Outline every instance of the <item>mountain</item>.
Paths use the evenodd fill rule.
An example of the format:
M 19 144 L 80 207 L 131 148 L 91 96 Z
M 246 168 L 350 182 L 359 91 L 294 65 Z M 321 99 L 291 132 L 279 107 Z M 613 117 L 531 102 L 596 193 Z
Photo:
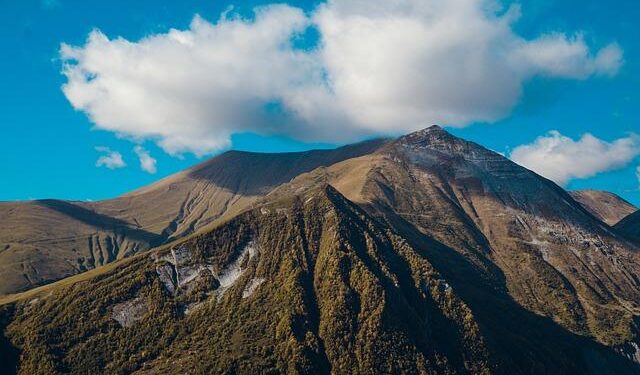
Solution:
M 617 345 L 635 337 L 635 318 L 640 302 L 638 248 L 625 240 L 588 212 L 566 192 L 552 182 L 479 145 L 454 137 L 437 126 L 399 138 L 374 154 L 348 160 L 297 178 L 293 183 L 306 184 L 321 179 L 333 185 L 349 199 L 360 204 L 372 214 L 390 223 L 400 233 L 408 237 L 417 231 L 455 250 L 472 265 L 480 277 L 508 290 L 509 295 L 528 310 L 550 318 L 577 334 L 593 336 L 602 343 Z
M 343 160 L 372 152 L 383 145 L 387 140 L 373 140 L 331 150 L 270 154 L 230 151 L 185 171 L 164 179 L 159 182 L 115 199 L 95 202 L 85 202 L 54 200 L 43 200 L 24 202 L 0 202 L 0 295 L 24 290 L 94 268 L 192 233 L 200 228 L 239 211 L 277 186 L 302 173 Z
M 4 328 L 4 351 L 21 374 L 82 373 L 336 373 L 513 374 L 640 374 L 638 319 L 640 312 L 639 247 L 590 213 L 568 193 L 550 181 L 477 144 L 454 137 L 439 127 L 433 127 L 382 143 L 371 151 L 308 170 L 254 198 L 251 203 L 200 229 L 198 233 L 77 276 L 2 300 L 0 320 Z
M 602 221 L 612 226 L 625 217 L 636 211 L 638 208 L 617 195 L 606 191 L 592 190 L 575 190 L 568 193 L 587 210 L 593 215 Z
M 617 223 L 614 227 L 617 231 L 625 237 L 640 244 L 640 211 L 636 211 L 623 219 Z

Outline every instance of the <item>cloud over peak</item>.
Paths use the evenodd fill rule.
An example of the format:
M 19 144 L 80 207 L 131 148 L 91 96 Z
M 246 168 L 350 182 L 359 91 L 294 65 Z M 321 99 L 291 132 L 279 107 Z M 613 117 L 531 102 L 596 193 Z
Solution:
M 508 115 L 519 99 L 524 82 L 536 76 L 583 80 L 593 75 L 614 75 L 622 64 L 623 53 L 615 43 L 596 51 L 590 49 L 582 36 L 553 33 L 528 40 L 514 32 L 512 25 L 519 16 L 519 7 L 512 7 L 504 11 L 489 7 L 495 2 L 486 0 L 370 0 L 331 0 L 308 14 L 289 5 L 271 5 L 255 9 L 255 18 L 251 20 L 225 14 L 214 24 L 196 16 L 187 30 L 173 30 L 134 41 L 109 38 L 96 29 L 90 34 L 84 46 L 74 47 L 63 44 L 60 51 L 67 81 L 62 89 L 74 108 L 85 112 L 97 127 L 139 140 L 152 139 L 169 154 L 191 152 L 201 155 L 229 146 L 231 133 L 240 132 L 287 135 L 302 140 L 325 141 L 347 141 L 371 133 L 412 131 L 430 123 L 463 126 L 475 121 L 495 121 Z M 319 30 L 320 42 L 312 48 L 299 49 L 291 42 L 311 26 Z

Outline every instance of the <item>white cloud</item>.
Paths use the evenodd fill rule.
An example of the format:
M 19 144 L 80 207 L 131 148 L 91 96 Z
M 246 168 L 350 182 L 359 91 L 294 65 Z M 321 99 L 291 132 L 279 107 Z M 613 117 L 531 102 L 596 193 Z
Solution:
M 590 134 L 585 134 L 578 140 L 574 140 L 561 134 L 557 131 L 551 131 L 545 136 L 538 137 L 533 143 L 516 147 L 510 154 L 510 158 L 514 161 L 563 186 L 572 179 L 590 177 L 602 172 L 624 167 L 640 154 L 640 137 L 633 135 L 610 142 L 603 141 Z
M 150 155 L 148 151 L 141 146 L 134 146 L 134 151 L 137 155 L 139 159 L 141 169 L 146 172 L 152 174 L 154 174 L 158 171 L 156 166 L 157 160 Z
M 228 146 L 231 133 L 248 131 L 266 134 L 282 134 L 304 140 L 327 141 L 347 141 L 369 133 L 410 131 L 435 123 L 461 127 L 475 121 L 495 121 L 508 115 L 519 99 L 525 82 L 537 75 L 569 79 L 584 79 L 593 75 L 614 75 L 622 64 L 622 50 L 614 43 L 598 51 L 590 50 L 581 34 L 548 33 L 530 41 L 515 33 L 512 26 L 519 16 L 519 7 L 513 6 L 504 12 L 496 8 L 493 0 L 330 0 L 307 15 L 300 9 L 284 5 L 272 5 L 256 9 L 255 21 L 223 14 L 214 24 L 195 16 L 188 30 L 172 30 L 133 42 L 120 38 L 110 39 L 98 30 L 92 31 L 83 47 L 62 46 L 63 73 L 68 79 L 62 90 L 74 107 L 86 113 L 97 127 L 139 140 L 152 139 L 170 154 L 185 152 L 204 154 Z M 290 41 L 314 25 L 320 33 L 320 43 L 315 49 L 296 49 Z
M 640 189 L 640 166 L 639 164 L 636 168 L 636 176 L 638 181 L 639 187 Z
M 97 151 L 104 154 L 100 156 L 96 162 L 96 167 L 100 167 L 104 166 L 110 169 L 116 169 L 125 167 L 126 165 L 120 152 L 114 151 L 107 147 L 99 146 L 94 148 Z

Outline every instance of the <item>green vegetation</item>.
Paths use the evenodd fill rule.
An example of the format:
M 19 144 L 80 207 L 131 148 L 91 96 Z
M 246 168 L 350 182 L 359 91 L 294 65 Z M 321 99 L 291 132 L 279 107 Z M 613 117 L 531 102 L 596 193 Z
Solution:
M 309 191 L 305 196 L 280 200 L 244 213 L 206 234 L 195 236 L 172 248 L 190 250 L 183 267 L 207 264 L 218 273 L 242 254 L 251 242 L 259 249 L 256 256 L 241 261 L 241 277 L 219 298 L 220 283 L 206 271 L 173 294 L 168 291 L 156 269 L 172 259 L 169 248 L 138 256 L 94 277 L 65 285 L 3 307 L 5 313 L 14 316 L 4 331 L 12 344 L 21 350 L 19 374 L 92 373 L 183 373 L 198 374 L 221 373 L 363 373 L 479 374 L 506 373 L 500 365 L 501 356 L 487 339 L 474 313 L 429 261 L 423 251 L 418 251 L 406 240 L 347 200 L 331 187 Z M 123 327 L 113 318 L 113 307 L 134 299 L 145 306 L 142 315 L 129 326 Z M 267 279 L 249 296 L 243 299 L 243 289 L 256 277 Z M 515 367 L 511 373 L 530 373 L 526 367 Z
M 432 128 L 385 145 L 379 153 L 353 158 L 303 174 L 262 196 L 235 203 L 230 211 L 181 240 L 33 290 L 0 299 L 1 348 L 9 363 L 17 361 L 19 374 L 91 373 L 128 374 L 186 373 L 191 374 L 321 373 L 344 374 L 639 374 L 634 343 L 638 342 L 637 316 L 640 312 L 640 260 L 631 243 L 623 240 L 571 198 L 564 190 L 490 151 Z M 297 171 L 318 162 L 298 160 Z

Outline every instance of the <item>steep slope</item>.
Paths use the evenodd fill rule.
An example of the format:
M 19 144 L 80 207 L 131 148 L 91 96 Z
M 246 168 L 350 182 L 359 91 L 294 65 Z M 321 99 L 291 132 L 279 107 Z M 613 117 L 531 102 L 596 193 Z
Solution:
M 230 151 L 185 171 L 169 177 L 155 184 L 115 199 L 95 202 L 73 202 L 54 200 L 27 202 L 0 202 L 0 295 L 23 290 L 98 266 L 114 260 L 188 234 L 223 217 L 233 215 L 278 185 L 287 182 L 299 174 L 343 160 L 373 152 L 384 144 L 386 140 L 373 140 L 332 150 L 317 150 L 304 152 L 269 154 Z
M 595 190 L 576 190 L 568 193 L 587 210 L 593 215 L 604 222 L 612 226 L 625 217 L 636 211 L 638 208 L 617 195 L 611 192 Z
M 437 126 L 401 138 L 389 147 L 388 155 L 394 157 L 393 166 L 386 169 L 386 175 L 401 171 L 411 190 L 396 188 L 392 200 L 380 193 L 375 195 L 379 206 L 390 208 L 403 219 L 460 251 L 464 255 L 482 264 L 487 260 L 498 267 L 504 274 L 509 292 L 518 302 L 531 311 L 548 316 L 578 334 L 590 334 L 605 344 L 616 345 L 635 338 L 635 325 L 633 317 L 639 313 L 640 294 L 638 249 L 617 237 L 609 228 L 587 212 L 563 190 L 553 183 L 497 154 L 478 145 L 452 136 Z M 455 224 L 441 228 L 431 223 L 458 217 Z M 450 233 L 464 233 L 459 243 L 452 243 Z M 438 205 L 438 209 L 424 210 L 425 205 Z M 416 192 L 425 192 L 419 200 Z
M 496 288 L 505 288 L 508 294 L 529 311 L 552 319 L 575 334 L 594 338 L 607 345 L 623 346 L 635 354 L 634 342 L 638 340 L 635 318 L 640 312 L 640 293 L 638 248 L 620 237 L 571 198 L 569 194 L 550 181 L 479 145 L 454 137 L 437 126 L 402 137 L 374 154 L 348 160 L 301 176 L 271 194 L 284 196 L 322 181 L 330 183 L 350 199 L 367 209 L 369 213 L 382 218 L 403 235 L 409 237 L 416 232 L 426 235 L 454 250 L 468 262 L 472 272 Z
M 635 242 L 640 245 L 640 211 L 636 211 L 623 219 L 614 226 L 615 230 L 623 236 Z
M 17 359 L 20 374 L 91 373 L 99 372 L 149 374 L 172 373 L 316 373 L 529 374 L 542 373 L 627 374 L 638 373 L 631 363 L 608 348 L 572 334 L 561 327 L 518 307 L 504 292 L 487 287 L 486 281 L 462 285 L 463 278 L 444 275 L 438 268 L 445 266 L 451 276 L 471 268 L 456 252 L 416 231 L 407 239 L 375 219 L 332 188 L 322 184 L 304 187 L 297 196 L 275 194 L 261 202 L 258 206 L 205 233 L 166 249 L 140 255 L 97 277 L 3 308 L 7 339 L 21 353 Z M 474 308 L 464 300 L 483 301 Z
M 370 151 L 301 174 L 223 215 L 198 235 L 149 253 L 123 260 L 90 277 L 45 288 L 4 307 L 5 345 L 20 363 L 20 373 L 91 373 L 106 366 L 108 373 L 325 373 L 640 374 L 638 316 L 640 312 L 639 247 L 593 215 L 556 184 L 477 144 L 456 137 L 435 126 L 386 143 Z

